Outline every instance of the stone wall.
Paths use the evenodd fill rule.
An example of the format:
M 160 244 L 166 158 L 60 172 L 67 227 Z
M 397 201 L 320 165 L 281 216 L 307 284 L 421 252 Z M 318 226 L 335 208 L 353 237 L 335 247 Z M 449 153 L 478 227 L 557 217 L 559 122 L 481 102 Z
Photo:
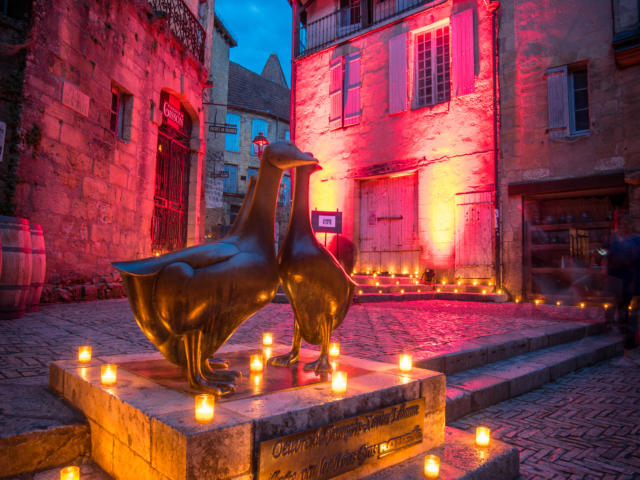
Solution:
M 177 97 L 190 115 L 192 122 L 188 244 L 202 241 L 204 127 L 201 109 L 202 91 L 207 71 L 170 31 L 167 22 L 155 15 L 145 0 L 76 2 L 72 0 L 33 0 L 33 43 L 29 49 L 24 84 L 24 107 L 20 129 L 32 140 L 21 144 L 15 214 L 43 226 L 47 253 L 47 283 L 60 285 L 113 283 L 111 261 L 149 256 L 151 252 L 151 232 L 158 132 L 162 117 L 159 107 L 161 90 Z M 112 84 L 133 96 L 131 121 L 124 139 L 115 137 L 109 127 Z M 62 101 L 64 89 L 74 94 L 78 103 L 72 108 Z
M 523 274 L 522 260 L 523 250 L 522 197 L 507 195 L 508 184 L 516 182 L 577 177 L 624 170 L 630 184 L 635 171 L 640 167 L 640 137 L 638 133 L 638 110 L 640 106 L 640 64 L 624 69 L 616 68 L 612 44 L 613 21 L 610 3 L 594 0 L 537 1 L 525 0 L 517 1 L 501 1 L 500 44 L 501 168 L 500 183 L 502 198 L 503 257 L 506 288 L 516 296 L 522 292 Z M 583 61 L 588 68 L 590 134 L 558 139 L 549 139 L 549 129 L 546 69 Z M 629 185 L 629 207 L 634 219 L 636 229 L 640 231 L 640 194 L 636 185 Z
M 357 259 L 359 254 L 359 185 L 363 179 L 381 176 L 390 176 L 412 171 L 418 174 L 417 241 L 420 252 L 420 267 L 436 268 L 438 278 L 454 277 L 455 197 L 458 193 L 477 191 L 493 191 L 494 167 L 491 16 L 482 1 L 446 1 L 405 18 L 392 21 L 385 26 L 373 28 L 369 32 L 296 61 L 295 142 L 304 151 L 312 151 L 324 169 L 311 177 L 311 208 L 330 211 L 338 209 L 343 212 L 343 234 L 354 245 Z M 457 97 L 452 90 L 450 101 L 420 108 L 412 108 L 410 99 L 407 111 L 393 115 L 389 115 L 389 38 L 404 32 L 411 33 L 440 21 L 449 22 L 451 15 L 470 8 L 474 12 L 474 92 Z M 332 59 L 355 51 L 361 51 L 361 120 L 359 124 L 333 130 L 329 129 L 329 64 Z M 410 42 L 407 57 L 409 64 L 407 78 L 410 93 L 412 86 L 413 51 Z M 316 1 L 316 17 L 328 12 Z

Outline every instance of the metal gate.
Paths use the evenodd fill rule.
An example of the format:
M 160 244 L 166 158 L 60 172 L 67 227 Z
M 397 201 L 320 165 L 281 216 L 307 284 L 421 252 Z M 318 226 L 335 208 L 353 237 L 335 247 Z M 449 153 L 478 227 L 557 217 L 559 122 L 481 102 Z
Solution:
M 412 273 L 419 268 L 419 252 L 417 230 L 417 175 L 415 174 L 372 180 L 362 181 L 360 185 L 360 249 L 358 263 L 358 271 L 385 271 L 401 273 Z
M 184 247 L 187 239 L 187 222 L 190 152 L 186 145 L 159 130 L 158 137 L 155 192 L 154 197 L 154 208 L 151 234 L 153 251 L 162 253 Z

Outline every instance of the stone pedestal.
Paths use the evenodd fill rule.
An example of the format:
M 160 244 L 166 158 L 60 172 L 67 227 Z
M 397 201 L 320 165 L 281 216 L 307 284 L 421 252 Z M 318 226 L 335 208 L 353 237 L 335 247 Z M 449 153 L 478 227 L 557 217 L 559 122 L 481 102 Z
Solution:
M 248 357 L 256 348 L 239 345 L 226 345 L 216 355 L 230 360 L 230 368 L 244 372 L 237 393 L 216 402 L 214 421 L 205 425 L 194 420 L 194 400 L 180 372 L 158 354 L 98 357 L 85 367 L 72 360 L 52 363 L 50 373 L 50 386 L 86 415 L 91 427 L 92 457 L 108 473 L 118 479 L 251 479 L 360 478 L 442 444 L 444 440 L 446 378 L 440 373 L 418 368 L 404 375 L 393 365 L 341 356 L 338 367 L 349 372 L 347 394 L 332 394 L 330 380 L 302 370 L 302 364 L 286 369 L 268 366 L 260 377 L 249 375 Z M 100 385 L 100 366 L 103 362 L 119 364 L 117 385 L 107 387 Z M 317 358 L 317 352 L 302 351 L 302 362 Z M 274 346 L 272 354 L 285 353 L 287 348 Z

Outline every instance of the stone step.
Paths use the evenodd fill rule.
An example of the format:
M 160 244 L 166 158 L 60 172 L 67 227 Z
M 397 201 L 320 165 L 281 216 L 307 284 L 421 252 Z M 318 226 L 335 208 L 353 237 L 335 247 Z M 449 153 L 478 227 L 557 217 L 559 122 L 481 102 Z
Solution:
M 604 317 L 599 319 L 581 322 L 570 321 L 551 323 L 545 326 L 501 334 L 484 336 L 464 341 L 452 343 L 437 350 L 422 352 L 423 358 L 413 362 L 418 367 L 438 371 L 450 375 L 539 350 L 561 344 L 575 341 L 604 332 L 605 326 Z
M 522 354 L 505 360 L 491 363 L 456 374 L 447 376 L 446 413 L 446 421 L 450 422 L 470 413 L 520 395 L 574 371 L 618 355 L 623 354 L 623 340 L 621 336 L 612 334 L 602 334 Z
M 13 476 L 67 464 L 90 452 L 90 438 L 89 427 L 84 416 L 42 385 L 26 385 L 18 383 L 3 383 L 0 393 L 0 478 Z
M 440 472 L 438 478 L 442 480 L 508 480 L 517 478 L 519 474 L 519 453 L 517 448 L 493 439 L 488 447 L 479 447 L 475 445 L 475 436 L 469 433 L 450 427 L 445 427 L 445 443 L 423 454 L 418 455 L 374 474 L 363 478 L 367 480 L 424 480 L 424 458 L 428 453 L 440 457 Z
M 460 301 L 483 302 L 503 303 L 508 301 L 508 296 L 504 294 L 488 293 L 490 294 L 459 292 L 461 293 L 426 291 L 418 286 L 389 286 L 385 287 L 374 287 L 375 291 L 370 293 L 364 292 L 360 294 L 358 290 L 354 296 L 354 303 L 362 303 L 396 301 L 435 300 Z M 289 303 L 288 299 L 284 293 L 278 292 L 271 302 L 283 304 Z M 380 289 L 383 293 L 378 293 Z M 405 290 L 403 294 L 400 290 Z

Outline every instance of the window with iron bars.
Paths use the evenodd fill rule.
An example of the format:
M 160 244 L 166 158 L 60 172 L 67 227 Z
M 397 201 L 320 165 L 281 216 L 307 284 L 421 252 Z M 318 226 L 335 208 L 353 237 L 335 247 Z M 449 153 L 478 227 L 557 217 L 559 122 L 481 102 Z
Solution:
M 415 34 L 415 74 L 414 97 L 414 108 L 418 108 L 448 101 L 450 97 L 450 44 L 449 25 Z
M 112 93 L 110 113 L 110 129 L 117 138 L 124 140 L 130 140 L 132 105 L 132 95 L 126 93 L 119 88 L 114 86 L 112 89 Z

